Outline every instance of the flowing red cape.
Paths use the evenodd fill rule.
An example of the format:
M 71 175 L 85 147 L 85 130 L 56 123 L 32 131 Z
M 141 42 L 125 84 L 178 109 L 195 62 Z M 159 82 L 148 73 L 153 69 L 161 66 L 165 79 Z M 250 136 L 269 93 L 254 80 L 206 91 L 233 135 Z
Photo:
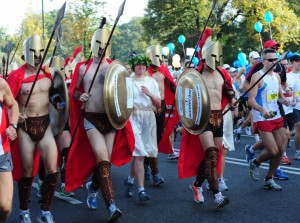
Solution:
M 33 82 L 35 78 L 35 76 L 31 76 L 28 78 L 24 80 L 24 77 L 26 69 L 26 63 L 19 68 L 19 69 L 12 71 L 8 77 L 7 82 L 9 85 L 13 94 L 14 98 L 16 98 L 21 87 L 25 80 L 26 83 Z M 13 165 L 14 165 L 13 172 L 13 179 L 19 181 L 22 177 L 22 166 L 21 159 L 19 151 L 19 144 L 18 139 L 17 139 L 12 142 L 11 150 Z M 34 161 L 34 166 L 32 174 L 32 176 L 36 176 L 37 172 L 38 172 L 39 160 L 39 153 L 37 149 L 35 150 Z M 37 80 L 38 80 L 46 76 L 47 77 L 52 76 L 49 74 L 40 74 Z
M 74 75 L 70 87 L 69 95 L 70 101 L 70 125 L 71 133 L 73 140 L 68 157 L 68 162 L 66 168 L 66 174 L 65 187 L 66 191 L 72 191 L 80 187 L 89 177 L 95 168 L 97 163 L 90 144 L 84 129 L 83 120 L 83 113 L 81 116 L 80 121 L 79 119 L 81 111 L 82 103 L 76 99 L 72 96 L 75 89 L 79 73 L 79 68 L 87 62 L 86 61 L 78 63 L 74 71 Z M 111 163 L 117 166 L 123 165 L 131 161 L 132 155 L 134 148 L 135 144 L 135 140 L 131 125 L 128 120 L 126 126 L 120 130 L 117 129 L 111 158 Z M 76 126 L 78 120 L 79 121 L 79 125 L 74 138 L 74 133 Z M 90 65 L 91 65 L 92 59 L 90 59 L 87 64 L 86 72 Z M 81 85 L 79 91 L 84 92 L 83 86 Z
M 199 135 L 193 135 L 189 133 L 185 128 L 182 134 L 180 146 L 180 153 L 178 163 L 178 173 L 179 179 L 189 178 L 197 175 L 198 169 L 204 158 L 204 150 L 200 140 Z M 218 68 L 225 81 L 230 84 L 231 80 L 230 76 L 225 69 Z M 219 175 L 221 173 L 222 163 L 222 150 L 223 149 L 219 148 L 219 157 L 217 167 L 217 171 Z M 222 112 L 225 107 L 229 102 L 227 98 L 226 98 L 223 93 L 221 102 Z M 202 69 L 203 64 L 200 64 L 199 71 Z
M 169 81 L 171 85 L 176 88 L 176 84 L 170 73 L 169 69 L 165 66 L 161 65 L 158 70 L 160 72 L 164 75 L 167 80 L 165 78 L 164 85 L 165 102 L 166 106 L 165 119 L 163 136 L 162 137 L 158 145 L 158 151 L 161 153 L 168 154 L 172 154 L 173 152 L 172 146 L 171 146 L 169 138 L 175 127 L 178 123 L 179 121 L 179 115 L 178 115 L 175 103 L 175 93 L 171 91 L 171 90 L 167 82 Z M 149 74 L 152 76 L 154 72 L 153 68 L 149 67 L 148 70 Z

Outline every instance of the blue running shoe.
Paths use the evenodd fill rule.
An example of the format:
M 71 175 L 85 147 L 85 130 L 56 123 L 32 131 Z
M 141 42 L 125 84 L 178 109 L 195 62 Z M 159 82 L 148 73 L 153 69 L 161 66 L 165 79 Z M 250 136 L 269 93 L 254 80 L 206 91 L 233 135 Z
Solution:
M 250 152 L 251 145 L 247 144 L 245 147 L 246 159 L 247 163 L 249 163 L 249 161 L 254 159 L 255 157 L 255 153 Z
M 98 191 L 95 191 L 91 189 L 91 185 L 92 183 L 91 181 L 86 184 L 86 188 L 88 192 L 87 202 L 87 206 L 92 210 L 93 210 L 97 209 L 98 205 L 97 197 L 98 195 Z
M 289 178 L 281 169 L 277 169 L 274 174 L 274 179 L 284 180 L 288 180 Z
M 108 209 L 108 220 L 109 222 L 113 222 L 115 221 L 122 216 L 122 211 L 121 213 L 120 209 L 117 208 L 114 201 L 112 201 L 111 204 Z
M 127 197 L 132 197 L 134 192 L 133 189 L 133 184 L 127 180 L 127 178 L 124 180 L 124 184 L 126 188 L 126 191 L 125 192 Z

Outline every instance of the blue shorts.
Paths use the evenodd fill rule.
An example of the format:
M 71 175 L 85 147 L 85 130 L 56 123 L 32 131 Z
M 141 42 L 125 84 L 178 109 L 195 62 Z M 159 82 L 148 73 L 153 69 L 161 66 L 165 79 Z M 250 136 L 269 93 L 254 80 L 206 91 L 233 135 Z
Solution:
M 12 162 L 11 153 L 9 152 L 7 153 L 6 153 L 2 155 L 0 155 L 0 172 L 12 172 L 13 166 Z
M 293 109 L 294 123 L 300 122 L 300 110 L 297 109 Z

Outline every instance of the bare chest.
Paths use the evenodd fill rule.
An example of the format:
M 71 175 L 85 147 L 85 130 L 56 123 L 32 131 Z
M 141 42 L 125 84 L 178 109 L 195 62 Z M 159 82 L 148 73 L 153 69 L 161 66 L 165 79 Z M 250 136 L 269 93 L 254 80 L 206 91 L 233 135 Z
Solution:
M 34 94 L 34 95 L 46 92 L 49 92 L 49 90 L 51 86 L 51 80 L 48 78 L 43 78 L 39 80 L 38 79 L 33 89 L 32 94 Z M 23 83 L 20 89 L 20 92 L 18 92 L 22 95 L 27 95 L 29 94 L 31 89 L 33 85 L 33 82 L 29 83 Z

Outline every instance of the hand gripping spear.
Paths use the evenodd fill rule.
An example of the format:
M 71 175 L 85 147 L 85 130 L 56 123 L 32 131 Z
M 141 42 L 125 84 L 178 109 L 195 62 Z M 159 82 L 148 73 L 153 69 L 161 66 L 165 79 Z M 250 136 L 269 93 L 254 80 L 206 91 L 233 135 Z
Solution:
M 264 78 L 264 76 L 270 72 L 278 63 L 286 58 L 288 52 L 284 52 L 280 58 L 262 75 L 261 76 L 257 81 L 250 86 L 248 90 L 244 92 L 236 102 L 234 102 L 234 106 L 236 106 L 239 102 L 246 94 L 250 92 L 250 91 L 255 85 L 259 83 L 260 80 Z M 230 109 L 231 108 L 229 108 L 221 114 L 224 116 Z
M 23 114 L 24 114 L 29 102 L 31 96 L 35 85 L 37 81 L 38 77 L 44 62 L 46 56 L 49 49 L 50 45 L 55 33 L 56 28 L 57 28 L 61 21 L 64 17 L 65 12 L 66 2 L 65 2 L 62 7 L 58 10 L 56 19 L 51 35 L 45 51 L 41 61 L 37 72 L 33 83 L 26 101 L 25 105 L 23 109 Z
M 102 61 L 104 57 L 109 44 L 119 19 L 123 13 L 126 0 L 124 0 L 124 1 L 119 8 L 117 17 L 116 18 L 115 22 L 109 37 L 107 41 L 99 62 L 98 64 L 92 80 L 89 88 L 87 93 L 89 94 L 91 90 L 97 74 L 100 67 Z M 71 148 L 72 145 L 81 119 L 83 112 L 83 107 L 82 107 L 80 112 L 79 117 L 76 124 L 72 137 L 69 148 Z
M 207 19 L 205 23 L 201 34 L 196 44 L 197 46 L 198 44 L 198 42 L 201 41 L 202 38 L 205 30 L 209 21 L 213 11 L 216 5 L 217 1 L 218 0 L 213 0 L 213 4 L 211 10 Z M 166 127 L 169 120 L 171 114 L 174 108 L 175 104 L 175 99 L 170 110 L 170 112 L 168 116 L 165 124 L 164 127 Z M 195 55 L 196 51 L 197 50 L 195 50 L 192 56 L 188 65 L 188 68 L 190 68 L 191 63 Z

